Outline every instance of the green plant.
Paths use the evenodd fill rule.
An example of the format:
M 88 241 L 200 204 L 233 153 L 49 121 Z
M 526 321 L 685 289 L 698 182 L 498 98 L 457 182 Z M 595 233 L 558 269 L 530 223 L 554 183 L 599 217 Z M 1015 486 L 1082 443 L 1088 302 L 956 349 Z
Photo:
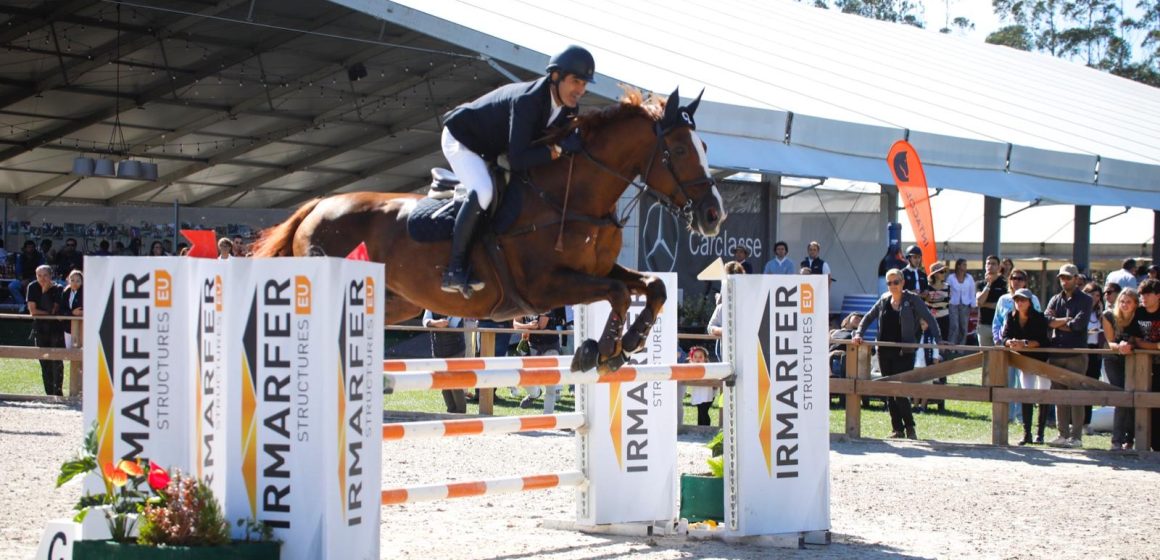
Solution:
M 710 441 L 706 443 L 706 447 L 710 449 L 712 455 L 706 461 L 710 468 L 711 474 L 716 477 L 723 477 L 724 464 L 723 463 L 723 431 L 719 431 Z
M 138 543 L 144 545 L 197 546 L 210 546 L 229 543 L 229 527 L 221 508 L 210 487 L 196 478 L 184 476 L 178 470 L 160 492 L 165 499 L 146 504 L 141 514 Z
M 261 521 L 251 518 L 247 519 L 238 519 L 237 526 L 245 528 L 245 542 L 255 541 L 268 542 L 274 540 L 273 532 L 273 528 L 267 524 Z
M 682 326 L 702 326 L 707 325 L 716 306 L 712 298 L 707 295 L 700 296 L 686 296 L 678 307 L 678 324 Z
M 139 513 L 147 501 L 163 502 L 165 497 L 157 492 L 168 485 L 170 477 L 164 469 L 152 462 L 142 466 L 139 460 L 126 460 L 117 463 L 107 462 L 99 468 L 99 472 L 106 491 L 102 494 L 83 494 L 74 507 L 78 512 L 73 521 L 81 522 L 94 507 L 108 506 L 103 509 L 113 541 L 128 541 L 136 521 L 135 514 Z M 58 488 L 79 475 L 84 475 L 98 470 L 97 445 L 97 426 L 95 422 L 86 436 L 84 446 L 76 456 L 61 465 L 56 484 Z

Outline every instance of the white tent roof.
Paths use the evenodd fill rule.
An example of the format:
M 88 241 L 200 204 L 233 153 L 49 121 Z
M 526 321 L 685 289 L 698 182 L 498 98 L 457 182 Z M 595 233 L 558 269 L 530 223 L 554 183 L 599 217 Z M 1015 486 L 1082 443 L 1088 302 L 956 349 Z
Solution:
M 488 57 L 530 71 L 541 71 L 548 55 L 573 42 L 590 47 L 601 71 L 594 92 L 615 98 L 619 81 L 662 93 L 680 85 L 687 97 L 705 86 L 705 100 L 698 118 L 714 167 L 892 183 L 884 158 L 893 141 L 907 137 L 923 158 L 930 185 L 1025 201 L 1040 199 L 1046 203 L 1122 205 L 1160 209 L 1160 90 L 1058 59 L 820 9 L 786 0 L 773 2 L 722 0 L 717 2 L 580 0 L 550 4 L 510 0 L 398 0 L 331 0 L 336 3 L 445 40 Z

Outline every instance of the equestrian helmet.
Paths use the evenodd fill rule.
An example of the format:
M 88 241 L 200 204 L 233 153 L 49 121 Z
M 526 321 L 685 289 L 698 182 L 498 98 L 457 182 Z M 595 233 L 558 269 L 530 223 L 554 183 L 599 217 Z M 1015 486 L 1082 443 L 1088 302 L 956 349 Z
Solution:
M 910 245 L 906 250 L 906 254 L 908 257 L 914 255 L 922 256 L 922 251 L 918 246 L 914 245 Z
M 590 52 L 583 47 L 571 45 L 551 58 L 545 72 L 549 74 L 554 71 L 559 71 L 562 77 L 567 74 L 571 74 L 590 83 L 595 83 L 595 65 L 594 58 Z

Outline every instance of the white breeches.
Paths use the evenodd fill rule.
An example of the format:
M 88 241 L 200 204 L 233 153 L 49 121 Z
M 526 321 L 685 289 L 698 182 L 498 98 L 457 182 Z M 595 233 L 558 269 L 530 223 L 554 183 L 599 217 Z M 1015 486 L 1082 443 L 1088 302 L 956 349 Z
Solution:
M 493 187 L 491 178 L 488 172 L 488 167 L 484 159 L 463 145 L 452 135 L 448 129 L 444 128 L 442 132 L 441 142 L 443 152 L 452 169 L 465 189 L 476 193 L 481 208 L 488 209 L 493 197 Z

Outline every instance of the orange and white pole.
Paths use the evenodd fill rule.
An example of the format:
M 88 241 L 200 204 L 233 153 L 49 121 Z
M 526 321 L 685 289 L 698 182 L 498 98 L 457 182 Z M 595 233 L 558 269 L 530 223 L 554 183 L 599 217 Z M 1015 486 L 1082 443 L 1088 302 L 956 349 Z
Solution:
M 565 414 L 497 417 L 473 419 L 393 423 L 383 425 L 382 432 L 384 441 L 427 439 L 485 434 L 508 433 L 560 429 L 576 429 L 582 427 L 585 422 L 584 413 L 567 413 Z
M 711 379 L 724 379 L 732 375 L 732 366 L 727 363 L 703 363 L 701 364 L 649 365 L 625 366 L 614 372 L 602 375 L 595 371 L 583 372 L 570 372 L 566 366 L 554 368 L 532 369 L 487 369 L 448 371 L 413 371 L 384 373 L 384 393 L 431 390 L 573 384 L 624 383 L 658 381 L 685 381 Z
M 532 369 L 566 367 L 571 364 L 572 355 L 564 356 L 504 357 L 470 358 L 444 358 L 384 360 L 383 367 L 385 372 L 424 371 L 455 371 L 497 369 Z
M 382 506 L 477 496 L 504 494 L 561 487 L 570 487 L 579 486 L 587 482 L 581 471 L 566 471 L 556 473 L 517 477 L 492 479 L 480 481 L 402 487 L 382 490 Z

